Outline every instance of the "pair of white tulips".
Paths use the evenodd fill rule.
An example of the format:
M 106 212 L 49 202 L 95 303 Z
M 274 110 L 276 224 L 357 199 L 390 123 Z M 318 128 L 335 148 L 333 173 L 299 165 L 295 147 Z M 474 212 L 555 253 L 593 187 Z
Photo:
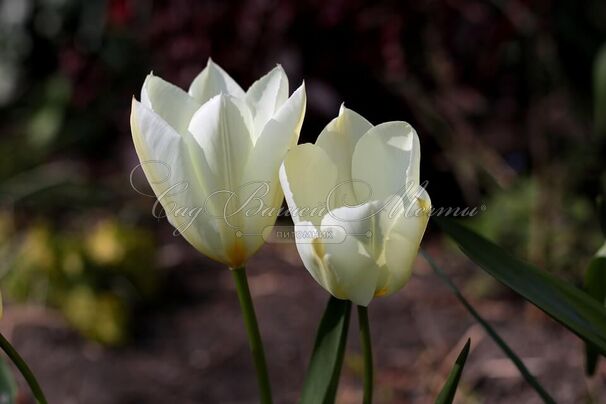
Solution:
M 360 115 L 344 107 L 319 135 L 316 144 L 297 145 L 306 107 L 305 89 L 303 84 L 289 97 L 288 79 L 280 65 L 256 81 L 246 92 L 223 70 L 209 59 L 207 67 L 192 81 L 188 93 L 154 75 L 149 75 L 143 85 L 140 103 L 133 98 L 131 120 L 133 139 L 142 167 L 170 222 L 183 237 L 203 254 L 232 268 L 242 267 L 264 242 L 263 234 L 274 224 L 284 195 L 295 224 L 296 237 L 297 248 L 305 266 L 316 281 L 337 298 L 350 300 L 358 305 L 367 306 L 374 296 L 388 295 L 402 288 L 410 277 L 413 263 L 428 221 L 430 201 L 419 181 L 420 148 L 418 136 L 413 128 L 405 122 L 389 122 L 374 126 Z

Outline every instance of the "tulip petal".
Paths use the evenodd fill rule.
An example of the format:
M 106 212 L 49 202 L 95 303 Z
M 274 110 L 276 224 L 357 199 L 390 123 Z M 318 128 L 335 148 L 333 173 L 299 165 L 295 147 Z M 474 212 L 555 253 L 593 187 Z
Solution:
M 239 85 L 229 75 L 229 74 L 216 64 L 209 58 L 206 66 L 192 82 L 188 91 L 191 97 L 195 98 L 201 105 L 217 95 L 222 94 L 231 95 L 237 98 L 244 99 L 245 93 Z
M 305 88 L 302 84 L 279 109 L 264 128 L 253 148 L 246 166 L 239 195 L 243 205 L 248 205 L 246 210 L 247 218 L 243 231 L 247 236 L 245 240 L 249 249 L 255 250 L 261 246 L 263 241 L 260 235 L 265 228 L 274 224 L 283 199 L 282 189 L 280 185 L 278 172 L 281 164 L 289 148 L 297 143 L 305 112 L 306 104 Z
M 326 290 L 334 296 L 340 299 L 347 299 L 364 306 L 368 305 L 374 294 L 378 271 L 374 262 L 369 256 L 364 247 L 355 237 L 348 237 L 342 234 L 334 238 L 345 240 L 341 243 L 331 243 L 327 240 L 320 238 L 313 239 L 309 238 L 302 239 L 298 238 L 296 246 L 305 267 L 314 279 Z M 301 233 L 319 229 L 310 222 L 303 221 L 295 225 L 295 232 Z M 343 232 L 343 228 L 330 224 L 322 225 L 324 232 Z
M 298 238 L 296 244 L 297 249 L 305 267 L 314 279 L 317 282 L 330 293 L 334 296 L 343 299 L 348 299 L 347 295 L 344 291 L 340 289 L 336 281 L 335 274 L 328 269 L 323 261 L 325 252 L 322 240 L 311 237 L 305 238 Z M 319 231 L 318 227 L 308 221 L 302 221 L 294 225 L 295 234 L 299 234 L 303 233 L 308 234 L 313 231 Z
M 251 253 L 240 236 L 246 219 L 243 214 L 238 194 L 246 163 L 252 149 L 251 129 L 252 121 L 248 107 L 245 102 L 228 95 L 220 94 L 207 102 L 194 114 L 189 126 L 189 131 L 198 147 L 190 144 L 189 151 L 199 150 L 203 156 L 199 182 L 205 184 L 209 196 L 205 202 L 211 215 L 216 220 L 224 251 L 228 256 L 228 266 L 235 267 L 242 265 Z
M 306 95 L 304 85 L 301 85 L 279 109 L 267 124 L 258 138 L 246 166 L 244 183 L 251 181 L 264 181 L 277 179 L 277 173 L 280 165 L 283 160 L 285 155 L 289 148 L 297 144 L 306 109 Z
M 377 290 L 377 295 L 388 295 L 397 291 L 403 287 L 411 276 L 413 264 L 418 252 L 422 238 L 429 220 L 429 211 L 431 207 L 431 202 L 425 190 L 421 190 L 421 195 L 410 202 L 406 202 L 404 209 L 395 220 L 388 233 L 385 242 L 385 266 L 381 267 L 382 273 Z
M 220 262 L 224 262 L 225 258 L 220 252 L 222 250 L 218 235 L 219 231 L 212 221 L 208 220 L 200 209 L 206 197 L 197 185 L 195 169 L 190 160 L 184 138 L 177 133 L 172 127 L 155 112 L 133 99 L 131 114 L 131 127 L 134 144 L 144 172 L 153 190 L 164 209 L 168 220 L 187 241 L 204 254 Z
M 249 110 L 243 102 L 230 96 L 220 94 L 207 102 L 194 114 L 189 125 L 189 131 L 200 146 L 208 164 L 209 172 L 204 175 L 211 175 L 216 179 L 221 191 L 236 191 L 240 183 L 249 154 L 252 148 L 252 141 L 250 136 L 251 126 L 251 119 Z
M 295 224 L 305 221 L 309 221 L 318 226 L 321 222 L 322 217 L 326 214 L 326 201 L 335 185 L 337 175 L 336 168 L 323 150 L 315 145 L 307 143 L 295 147 L 288 152 L 280 168 L 280 180 L 289 209 Z
M 378 260 L 383 250 L 384 229 L 388 228 L 384 224 L 384 218 L 388 212 L 384 206 L 385 202 L 381 201 L 374 201 L 356 206 L 347 206 L 334 209 L 330 209 L 328 214 L 322 219 L 322 224 L 337 226 L 343 229 L 348 236 L 356 238 L 365 245 L 368 252 L 375 260 Z
M 180 88 L 150 73 L 147 77 L 143 85 L 141 93 L 141 103 L 152 110 L 166 121 L 172 127 L 179 133 L 182 134 L 186 131 L 190 120 L 193 115 L 201 105 Z
M 318 146 L 325 150 L 329 157 L 337 167 L 338 175 L 337 184 L 341 184 L 335 194 L 334 203 L 331 203 L 331 207 L 337 207 L 355 204 L 356 200 L 353 190 L 352 179 L 352 156 L 354 152 L 355 146 L 359 140 L 373 125 L 360 115 L 342 105 L 339 111 L 338 117 L 332 120 L 323 130 L 320 134 L 316 142 Z
M 251 85 L 246 94 L 246 100 L 250 107 L 253 117 L 255 130 L 255 134 L 259 135 L 265 125 L 279 108 L 288 100 L 289 88 L 288 79 L 282 67 L 278 65 L 264 76 Z
M 352 159 L 352 176 L 354 180 L 360 180 L 354 184 L 354 191 L 359 201 L 383 199 L 390 195 L 406 189 L 408 181 L 419 184 L 419 140 L 415 130 L 408 124 L 404 122 L 387 122 L 374 127 L 362 136 L 355 147 Z
M 324 217 L 320 228 L 323 235 L 329 232 L 340 233 L 345 233 L 344 241 L 340 243 L 323 243 L 324 256 L 323 260 L 326 270 L 334 274 L 336 285 L 346 294 L 347 298 L 358 305 L 367 306 L 374 296 L 379 275 L 379 270 L 374 257 L 369 249 L 369 239 L 366 232 L 360 233 L 368 228 L 368 224 L 373 221 L 365 218 L 373 211 L 370 206 L 353 208 L 346 207 L 337 209 L 334 213 L 340 218 L 347 217 L 347 222 L 335 219 L 330 214 Z M 359 240 L 366 238 L 365 242 Z M 356 219 L 361 216 L 361 220 Z

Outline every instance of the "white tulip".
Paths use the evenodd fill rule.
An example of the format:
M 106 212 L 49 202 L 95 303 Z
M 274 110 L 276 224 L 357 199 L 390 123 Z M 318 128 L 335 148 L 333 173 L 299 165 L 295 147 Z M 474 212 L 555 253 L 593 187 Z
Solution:
M 141 101 L 132 100 L 131 127 L 134 144 L 144 172 L 169 221 L 184 238 L 203 254 L 232 268 L 241 267 L 263 244 L 262 231 L 274 224 L 283 196 L 278 178 L 279 167 L 288 149 L 297 143 L 305 112 L 306 96 L 303 84 L 289 97 L 288 79 L 283 69 L 279 65 L 254 83 L 246 92 L 222 69 L 209 59 L 206 68 L 192 81 L 188 93 L 150 73 L 142 86 Z
M 338 117 L 329 123 L 319 136 L 316 144 L 303 144 L 289 151 L 280 169 L 280 179 L 294 223 L 297 248 L 305 266 L 315 280 L 335 297 L 350 300 L 361 306 L 367 306 L 373 297 L 392 294 L 404 286 L 410 277 L 413 263 L 428 221 L 431 201 L 419 181 L 420 148 L 417 132 L 406 122 L 389 122 L 374 126 L 357 113 L 342 106 Z

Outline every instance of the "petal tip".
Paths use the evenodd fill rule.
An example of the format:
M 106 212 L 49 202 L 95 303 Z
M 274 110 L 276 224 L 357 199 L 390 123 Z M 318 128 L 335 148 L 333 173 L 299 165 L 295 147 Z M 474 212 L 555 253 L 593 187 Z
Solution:
M 294 91 L 293 95 L 296 93 L 301 93 L 302 96 L 306 98 L 306 92 L 305 81 L 303 80 L 298 88 Z
M 131 110 L 132 112 L 141 105 L 140 100 L 139 102 L 133 94 L 131 101 Z

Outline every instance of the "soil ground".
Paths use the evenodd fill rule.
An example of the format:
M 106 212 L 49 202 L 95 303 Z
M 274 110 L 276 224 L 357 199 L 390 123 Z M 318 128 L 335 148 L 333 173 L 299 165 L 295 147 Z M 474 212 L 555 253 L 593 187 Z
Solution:
M 194 262 L 170 273 L 166 285 L 165 305 L 141 315 L 133 342 L 124 347 L 109 349 L 84 340 L 50 312 L 37 308 L 9 307 L 1 326 L 36 373 L 51 403 L 77 404 L 256 403 L 256 385 L 250 356 L 230 273 L 214 263 L 197 257 Z M 540 399 L 502 352 L 473 320 L 420 257 L 415 264 L 415 274 L 405 289 L 392 296 L 374 300 L 369 308 L 376 366 L 376 403 L 429 403 L 433 401 L 458 353 L 469 336 L 472 346 L 456 400 L 460 403 L 541 403 Z M 249 280 L 266 349 L 276 403 L 296 403 L 316 328 L 328 295 L 315 283 L 302 266 L 294 245 L 266 245 L 248 264 Z M 533 307 L 500 287 L 500 292 L 470 299 L 474 305 L 519 355 L 548 391 L 561 403 L 586 403 L 588 390 L 600 397 L 599 389 L 606 377 L 604 366 L 592 382 L 585 382 L 583 367 L 583 347 L 580 340 Z M 349 344 L 339 391 L 338 403 L 361 403 L 361 361 L 354 313 L 349 338 Z M 479 280 L 490 281 L 474 265 L 454 251 L 446 250 L 432 240 L 424 245 L 460 287 Z

